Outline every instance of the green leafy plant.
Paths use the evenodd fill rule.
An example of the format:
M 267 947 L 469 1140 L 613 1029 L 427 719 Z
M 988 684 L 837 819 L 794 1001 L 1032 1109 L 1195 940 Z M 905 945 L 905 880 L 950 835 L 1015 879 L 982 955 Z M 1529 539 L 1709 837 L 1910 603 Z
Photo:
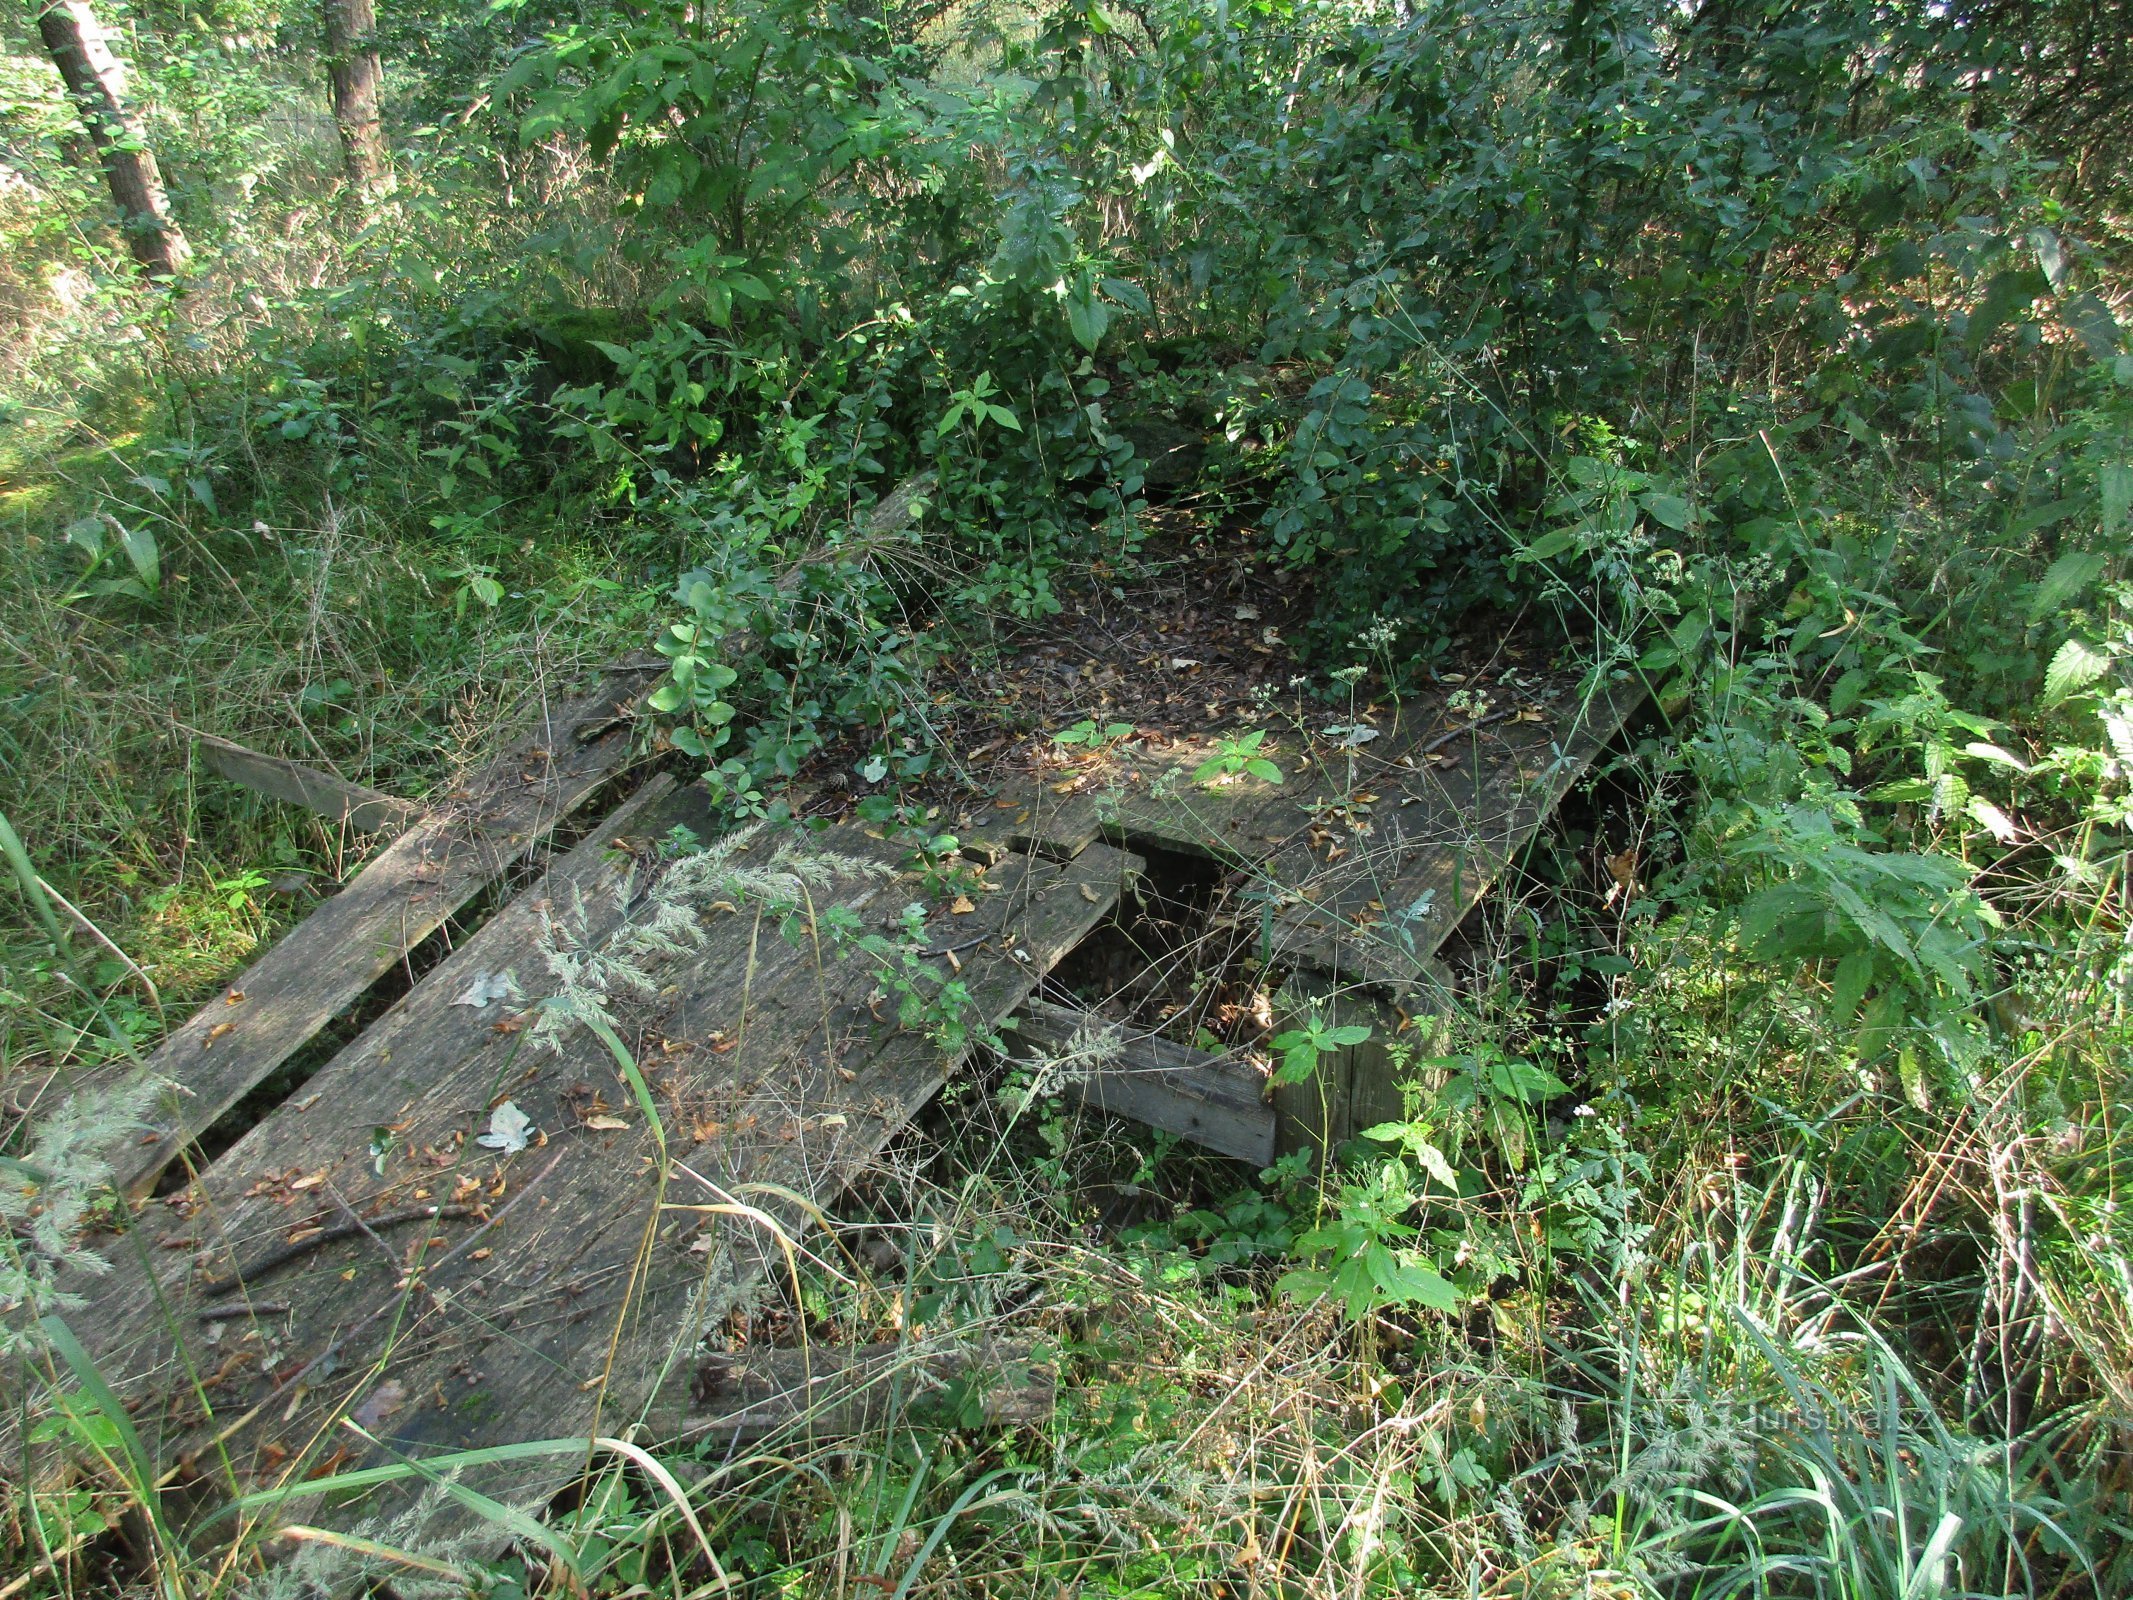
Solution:
M 1322 1057 L 1367 1042 L 1373 1030 L 1362 1024 L 1334 1025 L 1315 1007 L 1299 1027 L 1279 1033 L 1269 1042 L 1282 1059 L 1271 1077 L 1275 1084 L 1300 1084 L 1313 1079 Z
M 1107 748 L 1132 736 L 1136 732 L 1135 724 L 1128 722 L 1111 722 L 1100 725 L 1093 720 L 1084 720 L 1054 734 L 1053 742 L 1061 747 L 1085 749 L 1092 752 Z
M 1404 1162 L 1394 1159 L 1367 1165 L 1359 1179 L 1342 1184 L 1331 1216 L 1295 1239 L 1291 1253 L 1303 1263 L 1284 1274 L 1277 1286 L 1281 1293 L 1302 1298 L 1333 1297 L 1353 1323 L 1386 1309 L 1415 1307 L 1442 1312 L 1455 1310 L 1460 1295 L 1419 1242 L 1422 1235 L 1415 1216 L 1423 1201 L 1423 1191 Z
M 1284 777 L 1274 762 L 1259 753 L 1267 737 L 1263 729 L 1217 740 L 1217 753 L 1197 766 L 1191 777 L 1196 784 L 1211 785 L 1234 781 L 1241 776 L 1249 776 L 1270 784 L 1280 784 Z
M 1018 433 L 1023 432 L 1022 423 L 1013 411 L 997 401 L 997 390 L 990 372 L 980 372 L 968 388 L 951 393 L 949 406 L 935 426 L 936 436 L 944 436 L 967 426 L 974 436 L 989 425 Z

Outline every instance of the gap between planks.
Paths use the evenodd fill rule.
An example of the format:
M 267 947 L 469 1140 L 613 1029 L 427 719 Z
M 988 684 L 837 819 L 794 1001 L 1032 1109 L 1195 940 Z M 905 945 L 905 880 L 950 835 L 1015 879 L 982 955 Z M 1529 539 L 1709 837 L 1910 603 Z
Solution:
M 541 726 L 401 835 L 188 1021 L 177 1027 L 139 1069 L 165 1085 L 146 1133 L 130 1137 L 110 1152 L 114 1187 L 133 1198 L 147 1194 L 170 1162 L 472 898 L 538 845 L 555 825 L 594 796 L 626 764 L 631 732 L 622 724 L 585 743 L 572 738 L 574 728 L 613 718 L 636 697 L 634 674 L 613 677 L 559 713 L 545 715 Z
M 396 1452 L 427 1453 L 649 1422 L 658 1433 L 687 1425 L 693 1339 L 784 1261 L 770 1225 L 793 1238 L 942 1083 L 959 1058 L 874 1017 L 871 964 L 853 959 L 816 969 L 810 936 L 788 945 L 761 916 L 724 911 L 711 947 L 681 963 L 628 1035 L 668 1125 L 668 1175 L 606 1048 L 587 1036 L 528 1070 L 503 1019 L 449 1004 L 464 984 L 515 959 L 521 989 L 539 995 L 526 929 L 545 909 L 582 908 L 594 940 L 641 902 L 630 862 L 598 840 L 579 847 L 430 975 L 405 1000 L 198 1179 L 171 1213 L 196 1259 L 158 1248 L 145 1222 L 133 1258 L 99 1286 L 84 1329 L 125 1392 L 151 1397 L 138 1422 L 159 1456 L 253 1479 L 336 1458 L 335 1417 L 356 1414 Z M 988 1030 L 1028 997 L 1039 977 L 1113 909 L 1138 860 L 1100 845 L 1068 865 L 1013 858 L 994 868 L 975 915 L 942 920 L 937 937 L 982 935 L 962 960 L 978 1023 Z M 230 1322 L 229 1372 L 199 1360 L 195 1285 L 274 1241 L 330 1220 L 326 1195 L 359 1214 L 403 1206 L 418 1186 L 442 1201 L 472 1177 L 476 1204 L 517 1208 L 468 1252 L 478 1222 L 438 1220 L 391 1241 L 439 1262 L 403 1288 L 370 1239 L 344 1238 L 248 1287 L 257 1302 L 288 1309 Z M 473 1147 L 488 1104 L 508 1091 L 555 1148 L 497 1157 Z M 872 917 L 895 893 L 849 875 L 814 899 Z M 650 806 L 629 825 L 655 835 L 690 797 L 676 794 Z M 529 1467 L 514 1490 L 537 1499 L 555 1475 Z M 378 1128 L 395 1129 L 389 1159 L 372 1162 Z M 216 1423 L 191 1416 L 202 1393 L 214 1400 Z M 464 1519 L 448 1505 L 425 1509 L 431 1521 Z M 195 1390 L 187 1371 L 220 1381 Z M 677 1213 L 677 1202 L 726 1209 Z

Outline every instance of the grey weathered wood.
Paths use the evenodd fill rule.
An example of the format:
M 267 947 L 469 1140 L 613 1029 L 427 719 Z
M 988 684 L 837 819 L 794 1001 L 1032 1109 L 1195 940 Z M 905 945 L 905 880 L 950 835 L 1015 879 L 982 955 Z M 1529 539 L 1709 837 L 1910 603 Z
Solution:
M 400 831 L 423 815 L 421 806 L 292 761 L 266 755 L 209 734 L 194 734 L 204 760 L 215 772 L 260 794 L 300 806 L 364 833 Z
M 212 1124 L 509 866 L 535 849 L 553 827 L 610 781 L 629 756 L 630 735 L 621 727 L 582 745 L 570 736 L 578 723 L 609 718 L 637 692 L 633 677 L 619 674 L 567 708 L 547 711 L 530 734 L 455 795 L 447 796 L 188 1021 L 173 1030 L 142 1070 L 169 1085 L 149 1131 L 113 1152 L 114 1185 L 131 1196 L 146 1193 L 167 1165 Z
M 1308 802 L 1318 792 L 1317 773 L 1285 743 L 1267 747 L 1286 774 L 1280 786 L 1246 774 L 1196 783 L 1193 774 L 1219 753 L 1219 741 L 1200 737 L 1154 747 L 1130 740 L 1050 776 L 1011 783 L 990 800 L 977 800 L 957 827 L 957 837 L 976 852 L 993 854 L 1019 850 L 1067 860 L 1100 837 L 1130 848 L 1154 847 L 1244 864 L 1264 860 L 1294 835 L 1308 815 Z
M 856 1436 L 892 1426 L 908 1413 L 936 1408 L 949 1396 L 974 1400 L 977 1416 L 989 1427 L 1026 1426 L 1048 1419 L 1056 1403 L 1056 1378 L 1050 1367 L 1033 1360 L 1030 1343 L 987 1340 L 960 1343 L 938 1338 L 911 1344 L 885 1343 L 854 1347 L 821 1347 L 707 1356 L 699 1361 L 693 1396 L 695 1407 L 680 1437 L 749 1441 L 780 1433 L 802 1433 L 815 1438 Z M 973 1408 L 966 1402 L 939 1420 L 956 1421 Z
M 980 859 L 997 860 L 1013 852 L 1031 853 L 1057 860 L 1071 860 L 1103 835 L 1094 797 L 1082 793 L 1056 794 L 1040 783 L 1019 783 L 1002 790 L 992 801 L 978 801 L 955 831 L 964 853 Z
M 975 854 L 1025 848 L 1066 859 L 1096 836 L 1134 848 L 1159 848 L 1208 857 L 1245 869 L 1252 898 L 1278 897 L 1270 956 L 1279 966 L 1316 968 L 1426 1002 L 1434 987 L 1426 961 L 1643 703 L 1636 684 L 1611 685 L 1587 697 L 1562 680 L 1497 691 L 1509 704 L 1474 725 L 1448 711 L 1448 691 L 1410 698 L 1375 740 L 1352 750 L 1303 747 L 1295 735 L 1273 738 L 1262 751 L 1285 775 L 1279 786 L 1248 775 L 1202 783 L 1193 774 L 1221 748 L 1213 736 L 1156 744 L 1128 740 L 1041 781 L 1030 780 L 971 808 L 966 833 Z M 1230 915 L 1260 921 L 1258 904 Z
M 1133 1119 L 1260 1168 L 1271 1164 L 1276 1154 L 1276 1115 L 1265 1097 L 1266 1073 L 1249 1060 L 1195 1049 L 1155 1036 L 1127 1037 L 1117 1024 L 1073 1008 L 1032 1000 L 1016 1034 L 1018 1054 L 1036 1050 L 1055 1057 L 1070 1050 L 1085 1028 L 1107 1037 L 1116 1054 L 1100 1065 L 1078 1070 L 1069 1062 L 1060 1081 L 1065 1091 L 1097 1110 Z
M 1473 729 L 1412 766 L 1379 770 L 1369 781 L 1379 798 L 1369 811 L 1366 834 L 1353 817 L 1292 841 L 1263 867 L 1263 879 L 1289 898 L 1275 919 L 1272 955 L 1277 965 L 1310 968 L 1427 1003 L 1437 987 L 1427 960 L 1552 815 L 1570 786 L 1586 773 L 1642 702 L 1641 689 L 1622 684 L 1587 700 L 1571 695 L 1537 709 L 1537 717 Z M 1425 749 L 1438 734 L 1425 721 L 1402 744 Z
M 335 1419 L 353 1414 L 393 1450 L 414 1453 L 624 1429 L 641 1420 L 663 1435 L 688 1425 L 699 1338 L 786 1262 L 772 1226 L 795 1238 L 943 1082 L 967 1051 L 897 1027 L 870 957 L 834 955 L 830 907 L 879 928 L 919 889 L 867 866 L 902 854 L 857 834 L 832 832 L 799 847 L 854 858 L 808 891 L 786 938 L 776 911 L 741 896 L 705 911 L 706 944 L 660 965 L 651 997 L 616 1004 L 619 1033 L 660 1116 L 657 1136 L 606 1044 L 580 1029 L 555 1057 L 525 1048 L 525 1029 L 555 981 L 524 937 L 544 909 L 570 947 L 605 943 L 663 866 L 574 853 L 543 888 L 499 914 L 522 918 L 477 959 L 444 964 L 367 1034 L 134 1232 L 140 1247 L 100 1284 L 79 1324 L 105 1372 L 139 1407 L 135 1422 L 157 1455 L 237 1491 L 265 1481 L 299 1484 L 346 1436 Z M 1069 865 L 1010 858 L 988 873 L 967 916 L 939 915 L 928 946 L 956 945 L 975 1035 L 998 1024 L 1113 905 L 1138 863 L 1098 845 Z M 380 1216 L 453 1200 L 482 1210 L 391 1233 L 392 1261 L 368 1237 L 337 1237 L 270 1269 L 235 1296 L 287 1309 L 218 1323 L 237 1362 L 198 1345 L 199 1286 L 351 1211 Z M 524 998 L 508 1018 L 448 1006 L 448 994 L 508 959 Z M 491 1104 L 507 1096 L 531 1117 L 541 1141 L 515 1154 L 479 1148 Z M 483 1477 L 482 1488 L 531 1501 L 575 1470 L 563 1459 Z M 781 845 L 767 834 L 748 846 L 742 865 L 773 868 Z M 466 1516 L 449 1503 L 422 1512 L 434 1529 Z M 656 835 L 668 820 L 656 804 L 632 826 Z
M 1323 777 L 1292 736 L 1270 740 L 1259 758 L 1271 760 L 1284 776 L 1278 785 L 1248 774 L 1217 775 L 1200 782 L 1194 775 L 1210 760 L 1220 756 L 1220 740 L 1209 738 L 1181 740 L 1161 748 L 1134 748 L 1111 759 L 1105 781 L 1092 786 L 1104 837 L 1137 846 L 1162 848 L 1245 866 L 1263 860 L 1293 836 L 1307 818 L 1311 801 L 1324 791 Z
M 1290 975 L 1273 998 L 1276 1034 L 1305 1026 L 1314 1014 L 1330 1028 L 1364 1025 L 1372 1030 L 1368 1040 L 1322 1054 L 1313 1075 L 1302 1082 L 1276 1085 L 1269 1096 L 1277 1121 L 1276 1145 L 1282 1155 L 1305 1149 L 1320 1158 L 1377 1125 L 1406 1117 L 1409 1093 L 1433 1090 L 1441 1074 L 1414 1064 L 1437 1047 L 1439 1024 L 1450 989 L 1449 975 L 1430 961 L 1438 999 L 1428 1010 L 1407 1010 L 1369 989 L 1343 984 L 1322 973 L 1302 969 Z

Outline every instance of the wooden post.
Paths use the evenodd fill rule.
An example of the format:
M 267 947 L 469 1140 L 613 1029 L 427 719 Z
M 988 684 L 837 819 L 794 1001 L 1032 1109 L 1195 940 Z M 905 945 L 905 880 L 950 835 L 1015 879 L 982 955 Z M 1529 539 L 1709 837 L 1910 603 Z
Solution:
M 1437 1024 L 1450 994 L 1449 975 L 1432 960 L 1430 989 L 1415 987 L 1397 1003 L 1380 993 L 1309 969 L 1293 972 L 1275 995 L 1275 1035 L 1306 1025 L 1314 1013 L 1332 1028 L 1361 1024 L 1372 1029 L 1369 1040 L 1322 1055 L 1314 1077 L 1301 1083 L 1278 1085 L 1272 1092 L 1280 1154 L 1309 1149 L 1320 1162 L 1367 1129 L 1406 1115 L 1403 1074 L 1395 1062 L 1395 1045 L 1409 1058 L 1432 1051 Z
M 171 278 L 191 258 L 188 244 L 171 215 L 162 177 L 142 123 L 127 105 L 125 69 L 108 46 L 107 37 L 86 0 L 46 0 L 38 15 L 39 32 L 94 144 L 133 255 L 150 278 Z

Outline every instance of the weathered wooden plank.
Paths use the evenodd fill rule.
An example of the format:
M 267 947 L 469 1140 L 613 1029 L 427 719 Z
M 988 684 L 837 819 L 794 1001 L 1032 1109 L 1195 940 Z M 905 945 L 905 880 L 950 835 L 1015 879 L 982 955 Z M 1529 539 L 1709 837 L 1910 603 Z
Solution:
M 696 1409 L 679 1437 L 750 1441 L 781 1433 L 802 1433 L 815 1438 L 852 1437 L 892 1426 L 908 1413 L 933 1409 L 943 1423 L 973 1418 L 994 1429 L 1031 1425 L 1048 1419 L 1056 1404 L 1056 1377 L 1050 1367 L 1034 1359 L 1030 1343 L 987 1340 L 959 1343 L 937 1337 L 921 1342 L 706 1355 L 698 1363 L 693 1395 Z
M 1182 740 L 1158 749 L 1136 749 L 1112 761 L 1105 782 L 1092 786 L 1104 837 L 1129 844 L 1209 857 L 1233 865 L 1251 865 L 1264 860 L 1303 825 L 1314 801 L 1325 789 L 1322 772 L 1291 741 L 1275 740 L 1263 745 L 1256 758 L 1271 761 L 1283 775 L 1280 784 L 1246 773 L 1215 774 L 1203 781 L 1194 775 L 1223 753 L 1219 739 Z
M 143 1195 L 186 1146 L 514 862 L 533 850 L 556 823 L 592 797 L 629 757 L 630 734 L 620 726 L 582 745 L 570 737 L 576 725 L 611 718 L 637 693 L 635 675 L 617 674 L 570 707 L 546 713 L 532 733 L 455 795 L 445 798 L 369 863 L 348 885 L 305 918 L 219 996 L 169 1035 L 142 1070 L 169 1085 L 150 1133 L 114 1152 L 114 1184 L 129 1195 Z
M 363 833 L 400 831 L 421 817 L 423 807 L 290 760 L 261 754 L 236 743 L 203 733 L 193 734 L 204 761 L 217 773 L 258 793 L 302 807 Z
M 899 853 L 850 834 L 781 843 L 765 834 L 734 859 L 733 896 L 701 910 L 709 941 L 647 968 L 652 995 L 616 1005 L 617 1035 L 660 1118 L 656 1132 L 606 1043 L 581 1027 L 551 1056 L 527 1043 L 541 1003 L 558 995 L 555 969 L 520 946 L 518 1008 L 490 1022 L 437 1011 L 437 996 L 498 969 L 495 955 L 425 979 L 431 1025 L 417 1026 L 415 999 L 387 1040 L 360 1041 L 141 1228 L 132 1260 L 100 1285 L 83 1325 L 106 1372 L 142 1405 L 136 1421 L 152 1450 L 237 1490 L 263 1482 L 303 1483 L 353 1437 L 334 1430 L 349 1415 L 395 1450 L 419 1453 L 624 1427 L 641 1417 L 669 1434 L 687 1425 L 697 1339 L 786 1260 L 771 1226 L 793 1237 L 940 1085 L 969 1046 L 901 1029 L 876 991 L 901 966 L 835 954 L 831 907 L 862 927 L 886 924 L 915 889 L 882 876 Z M 971 1034 L 985 1032 L 1025 999 L 1040 975 L 1110 910 L 1135 862 L 1099 845 L 1066 866 L 1012 857 L 989 874 L 970 915 L 940 917 L 927 946 L 957 951 Z M 662 902 L 656 861 L 625 875 L 605 861 L 545 891 L 544 943 L 574 959 L 617 948 L 616 929 L 640 930 Z M 507 1098 L 530 1119 L 533 1142 L 521 1151 L 482 1149 L 493 1104 Z M 796 853 L 823 867 L 793 898 L 795 921 L 756 897 Z M 224 1345 L 205 1348 L 196 1315 L 250 1304 L 258 1315 L 217 1318 Z M 531 1469 L 496 1486 L 535 1497 L 556 1475 Z M 233 1266 L 255 1268 L 240 1290 L 219 1287 Z
M 1025 1009 L 1016 1038 L 1018 1055 L 1037 1050 L 1054 1057 L 1071 1050 L 1085 1028 L 1107 1036 L 1116 1054 L 1101 1065 L 1075 1071 L 1070 1064 L 1060 1080 L 1065 1091 L 1099 1111 L 1133 1119 L 1260 1168 L 1269 1165 L 1276 1155 L 1276 1115 L 1265 1097 L 1266 1074 L 1250 1061 L 1187 1047 L 1156 1036 L 1126 1037 L 1118 1024 L 1072 1008 L 1034 1000 Z
M 1419 761 L 1369 808 L 1351 808 L 1281 850 L 1264 868 L 1268 880 L 1293 898 L 1275 917 L 1274 954 L 1279 965 L 1307 967 L 1427 1003 L 1438 989 L 1427 960 L 1552 815 L 1564 795 L 1613 741 L 1642 702 L 1641 689 L 1621 684 L 1587 699 L 1570 697 L 1542 709 L 1538 720 L 1512 720 L 1474 729 Z
M 1054 860 L 1071 860 L 1103 835 L 1094 797 L 1083 793 L 1055 794 L 1042 783 L 1019 783 L 1002 790 L 992 801 L 979 801 L 954 831 L 963 851 L 977 860 L 998 860 L 1011 853 L 1037 854 Z
M 1279 744 L 1266 747 L 1288 769 L 1282 786 L 1246 774 L 1195 782 L 1194 774 L 1221 751 L 1217 740 L 1193 738 L 1153 747 L 1131 741 L 1045 780 L 1027 779 L 1004 787 L 992 800 L 976 802 L 955 830 L 967 849 L 993 855 L 1019 850 L 1067 860 L 1100 837 L 1129 848 L 1158 848 L 1248 865 L 1263 860 L 1301 828 L 1321 787 L 1317 770 Z

